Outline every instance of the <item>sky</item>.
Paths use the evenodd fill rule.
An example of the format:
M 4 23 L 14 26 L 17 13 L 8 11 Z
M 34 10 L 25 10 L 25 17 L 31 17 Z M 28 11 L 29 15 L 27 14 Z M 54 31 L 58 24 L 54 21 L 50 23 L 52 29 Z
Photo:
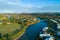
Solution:
M 0 0 L 0 13 L 26 13 L 39 12 L 60 12 L 60 0 Z

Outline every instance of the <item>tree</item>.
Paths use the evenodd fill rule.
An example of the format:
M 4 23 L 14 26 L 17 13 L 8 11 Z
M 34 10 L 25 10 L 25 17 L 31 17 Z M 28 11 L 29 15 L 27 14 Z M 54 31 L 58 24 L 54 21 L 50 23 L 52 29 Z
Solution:
M 2 34 L 0 32 L 0 38 L 2 38 Z
M 8 19 L 9 21 L 10 22 L 14 22 L 14 17 L 12 16 Z
M 5 40 L 9 40 L 9 34 L 7 33 L 4 35 L 3 36 L 7 39 Z
M 3 19 L 3 24 L 7 24 L 7 20 L 5 19 Z

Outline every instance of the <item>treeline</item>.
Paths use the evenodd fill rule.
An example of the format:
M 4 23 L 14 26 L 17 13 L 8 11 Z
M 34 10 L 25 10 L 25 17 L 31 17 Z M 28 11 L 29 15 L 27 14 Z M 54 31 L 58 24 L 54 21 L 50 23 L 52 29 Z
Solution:
M 8 33 L 4 34 L 0 33 L 0 40 L 13 40 L 15 39 L 11 38 L 21 31 L 20 29 L 16 29 L 16 30 L 10 33 Z

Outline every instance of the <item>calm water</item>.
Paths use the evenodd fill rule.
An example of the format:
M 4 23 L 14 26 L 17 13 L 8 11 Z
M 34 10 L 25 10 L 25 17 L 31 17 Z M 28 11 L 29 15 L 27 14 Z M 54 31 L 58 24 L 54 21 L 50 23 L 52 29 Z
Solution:
M 42 21 L 40 22 L 39 22 L 35 24 L 28 27 L 24 35 L 21 35 L 23 36 L 18 39 L 19 40 L 36 40 L 36 39 L 38 35 L 41 31 L 41 28 L 47 27 L 47 23 L 43 21 Z

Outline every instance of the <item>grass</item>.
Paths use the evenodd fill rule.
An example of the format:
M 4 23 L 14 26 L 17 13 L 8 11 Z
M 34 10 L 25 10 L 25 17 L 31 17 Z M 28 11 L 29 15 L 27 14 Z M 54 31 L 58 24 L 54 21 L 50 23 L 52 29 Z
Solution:
M 25 33 L 27 26 L 25 26 L 18 34 L 14 36 L 14 40 L 17 40 L 19 38 Z
M 2 24 L 2 26 L 0 23 L 0 33 L 4 34 L 7 33 L 13 32 L 15 30 L 20 28 L 20 25 L 16 23 L 12 24 L 5 24 L 7 25 Z

